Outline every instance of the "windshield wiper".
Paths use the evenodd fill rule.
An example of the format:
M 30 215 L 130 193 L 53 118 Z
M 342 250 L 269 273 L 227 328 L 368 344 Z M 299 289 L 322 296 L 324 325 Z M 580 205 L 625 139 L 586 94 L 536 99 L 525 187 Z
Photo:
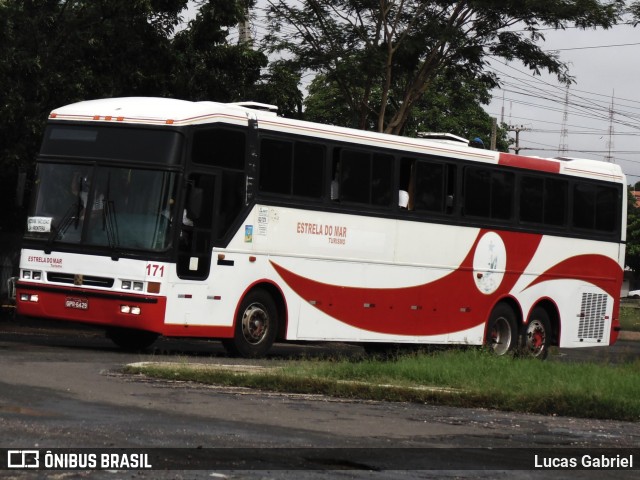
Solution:
M 105 199 L 103 207 L 103 230 L 106 231 L 108 243 L 111 251 L 111 256 L 112 260 L 117 261 L 119 257 L 118 249 L 119 245 L 119 236 L 114 201 Z
M 52 246 L 55 241 L 62 238 L 71 225 L 75 223 L 75 228 L 77 229 L 79 224 L 82 205 L 80 197 L 78 197 L 76 201 L 73 202 L 61 219 L 57 227 L 53 225 L 48 237 L 44 250 L 44 254 L 50 254 L 52 250 Z

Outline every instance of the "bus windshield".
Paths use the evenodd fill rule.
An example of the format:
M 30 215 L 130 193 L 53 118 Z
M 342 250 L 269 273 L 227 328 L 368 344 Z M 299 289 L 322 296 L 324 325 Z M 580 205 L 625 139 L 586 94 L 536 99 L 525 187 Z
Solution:
M 121 251 L 126 249 L 160 251 L 167 249 L 171 244 L 170 226 L 174 213 L 174 201 L 176 197 L 176 174 L 171 172 L 120 167 L 50 163 L 39 163 L 34 199 L 28 220 L 26 237 L 44 240 L 50 244 L 57 243 L 77 244 L 85 246 L 105 246 Z

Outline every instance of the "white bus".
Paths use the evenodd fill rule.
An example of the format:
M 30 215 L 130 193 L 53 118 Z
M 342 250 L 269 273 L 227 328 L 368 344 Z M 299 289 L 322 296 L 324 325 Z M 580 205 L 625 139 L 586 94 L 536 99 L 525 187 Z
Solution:
M 280 118 L 267 105 L 194 102 L 160 98 L 117 98 L 82 102 L 57 109 L 50 114 L 37 164 L 34 194 L 26 228 L 17 285 L 17 312 L 22 315 L 103 326 L 114 343 L 128 349 L 148 348 L 158 336 L 220 338 L 230 353 L 253 357 L 266 354 L 275 341 L 339 341 L 374 347 L 383 344 L 439 344 L 488 345 L 500 355 L 518 349 L 544 359 L 550 346 L 583 347 L 614 344 L 619 331 L 619 301 L 624 261 L 626 214 L 626 179 L 618 165 L 581 159 L 541 159 L 472 148 L 455 137 L 408 138 Z

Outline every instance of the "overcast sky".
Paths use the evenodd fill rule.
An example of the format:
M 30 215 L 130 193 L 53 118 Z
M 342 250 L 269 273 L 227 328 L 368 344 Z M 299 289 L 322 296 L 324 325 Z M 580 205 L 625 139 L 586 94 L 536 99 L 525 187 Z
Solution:
M 566 89 L 553 75 L 536 76 L 519 63 L 492 63 L 503 82 L 502 88 L 494 91 L 494 100 L 485 110 L 493 116 L 511 125 L 526 129 L 520 132 L 520 154 L 548 157 L 558 156 L 560 146 L 567 145 L 567 156 L 587 158 L 605 161 L 609 158 L 620 165 L 628 176 L 628 183 L 640 182 L 640 97 L 638 85 L 640 76 L 640 29 L 627 25 L 621 25 L 609 30 L 588 30 L 569 29 L 563 32 L 545 31 L 544 49 L 557 50 L 562 60 L 568 63 L 576 82 L 570 86 L 568 106 L 565 110 Z

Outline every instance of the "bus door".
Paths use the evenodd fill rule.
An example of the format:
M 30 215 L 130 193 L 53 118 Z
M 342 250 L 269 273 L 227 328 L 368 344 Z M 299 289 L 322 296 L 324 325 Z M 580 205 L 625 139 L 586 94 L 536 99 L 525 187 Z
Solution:
M 195 172 L 190 174 L 187 180 L 185 207 L 182 214 L 178 244 L 177 274 L 181 279 L 204 280 L 208 278 L 210 271 L 214 232 L 216 225 L 216 207 L 219 203 L 221 176 L 217 173 L 203 173 Z

